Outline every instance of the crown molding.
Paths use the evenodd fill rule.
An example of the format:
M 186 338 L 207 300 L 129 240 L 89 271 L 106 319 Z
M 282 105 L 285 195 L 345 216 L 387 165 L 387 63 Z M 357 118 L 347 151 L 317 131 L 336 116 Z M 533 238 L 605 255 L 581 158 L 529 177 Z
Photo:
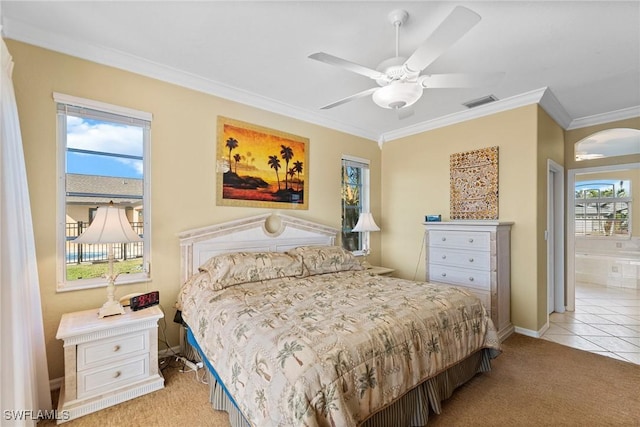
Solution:
M 97 45 L 93 45 L 41 30 L 29 25 L 8 19 L 3 19 L 5 37 L 11 39 L 101 64 L 131 72 L 243 104 L 271 112 L 375 141 L 379 135 L 368 130 L 326 118 L 312 111 L 303 109 L 269 98 L 257 95 L 235 87 L 204 78 L 116 50 Z
M 617 121 L 640 117 L 640 105 L 614 111 L 591 116 L 589 116 L 572 120 L 565 130 L 570 130 Z
M 471 109 L 454 113 L 435 119 L 423 122 L 400 129 L 384 133 L 377 139 L 380 146 L 386 142 L 428 131 L 475 119 L 527 105 L 535 104 L 540 102 L 548 88 L 543 88 L 500 100 Z
M 569 125 L 572 119 L 558 100 L 557 98 L 549 88 L 546 88 L 539 102 L 539 104 L 549 115 L 552 119 L 564 129 Z
M 96 45 L 51 33 L 23 23 L 2 17 L 1 27 L 4 37 L 108 66 L 120 69 L 253 107 L 377 142 L 380 147 L 386 142 L 467 121 L 532 104 L 538 104 L 564 129 L 569 130 L 636 117 L 640 117 L 640 106 L 633 107 L 583 118 L 572 119 L 549 88 L 545 87 L 477 107 L 380 134 L 325 117 L 311 110 L 303 109 L 235 87 L 201 77 L 167 66 L 116 50 Z

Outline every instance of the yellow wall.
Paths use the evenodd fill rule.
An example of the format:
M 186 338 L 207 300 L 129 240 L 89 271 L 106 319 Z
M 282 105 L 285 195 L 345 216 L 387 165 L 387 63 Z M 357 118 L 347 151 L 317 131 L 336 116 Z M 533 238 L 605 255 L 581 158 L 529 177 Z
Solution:
M 177 327 L 172 321 L 175 312 L 173 306 L 179 285 L 179 247 L 176 235 L 183 230 L 262 213 L 267 210 L 261 209 L 216 206 L 215 181 L 216 118 L 220 115 L 310 138 L 309 178 L 310 182 L 309 207 L 307 211 L 282 211 L 290 214 L 338 228 L 341 222 L 340 191 L 341 155 L 346 154 L 371 160 L 371 210 L 376 218 L 380 218 L 380 150 L 375 142 L 342 133 L 159 81 L 21 43 L 7 39 L 7 44 L 15 62 L 13 77 L 21 124 L 34 225 L 50 378 L 63 377 L 62 342 L 54 339 L 62 313 L 99 307 L 106 299 L 105 288 L 56 293 L 56 114 L 52 93 L 57 92 L 153 113 L 151 136 L 152 282 L 146 285 L 128 285 L 117 288 L 119 296 L 138 291 L 159 290 L 166 316 L 167 338 L 172 346 L 178 345 Z M 380 233 L 372 233 L 372 263 L 379 263 Z
M 546 288 L 546 273 L 542 278 L 538 278 L 536 236 L 540 234 L 536 203 L 540 172 L 535 159 L 538 154 L 538 109 L 535 104 L 388 142 L 383 145 L 382 180 L 383 258 L 385 265 L 397 269 L 397 275 L 404 278 L 421 280 L 425 279 L 424 229 L 422 224 L 426 214 L 441 214 L 444 221 L 449 219 L 449 159 L 451 154 L 493 146 L 499 146 L 499 220 L 513 222 L 511 245 L 511 296 L 512 322 L 517 326 L 535 331 L 540 327 L 538 316 L 539 286 Z M 551 134 L 548 141 L 554 141 L 558 134 L 548 124 L 543 129 Z
M 549 159 L 562 166 L 564 162 L 564 137 L 563 130 L 542 108 L 538 106 L 538 135 L 537 140 L 538 144 L 537 163 L 537 189 L 536 193 L 537 201 L 537 231 L 536 235 L 537 255 L 537 272 L 538 282 L 536 298 L 537 303 L 536 312 L 536 324 L 535 331 L 540 331 L 547 322 L 548 306 L 547 261 L 547 242 L 545 238 L 545 231 L 547 227 L 547 195 L 548 163 Z M 564 199 L 564 193 L 560 196 Z

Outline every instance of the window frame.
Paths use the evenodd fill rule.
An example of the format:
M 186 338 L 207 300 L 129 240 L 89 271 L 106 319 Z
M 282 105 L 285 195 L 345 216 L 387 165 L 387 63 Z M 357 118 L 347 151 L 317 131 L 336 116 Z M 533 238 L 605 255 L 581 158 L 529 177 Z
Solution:
M 370 211 L 370 160 L 367 159 L 343 154 L 341 160 L 341 171 L 347 165 L 349 165 L 361 168 L 361 177 L 362 181 L 361 185 L 360 204 L 360 209 L 359 213 Z M 364 256 L 365 254 L 363 248 L 370 248 L 370 232 L 359 232 L 361 237 L 359 243 L 359 248 L 351 252 L 357 256 Z M 344 215 L 341 219 L 341 237 L 345 230 Z M 341 189 L 344 183 L 343 180 L 343 175 L 341 172 Z M 344 243 L 341 238 L 341 245 L 344 249 Z M 342 204 L 342 195 L 341 198 L 341 211 L 343 211 Z
M 117 285 L 131 284 L 151 281 L 151 224 L 150 181 L 151 177 L 150 158 L 151 126 L 152 114 L 145 112 L 88 99 L 81 98 L 53 92 L 56 110 L 57 136 L 57 173 L 56 220 L 56 292 L 63 292 L 76 290 L 106 287 L 108 282 L 104 278 L 81 279 L 70 281 L 66 280 L 66 169 L 67 137 L 67 111 L 87 110 L 86 115 L 78 114 L 82 116 L 117 123 L 139 126 L 143 131 L 143 193 L 142 214 L 144 231 L 143 236 L 143 271 L 139 273 L 127 274 L 118 278 Z
M 576 239 L 591 239 L 614 240 L 630 240 L 632 236 L 632 206 L 633 198 L 631 197 L 632 191 L 631 186 L 629 189 L 629 196 L 623 197 L 614 196 L 612 197 L 587 197 L 579 198 L 575 197 L 579 187 L 586 187 L 586 185 L 593 185 L 595 188 L 582 188 L 581 191 L 585 194 L 589 191 L 596 190 L 597 183 L 578 185 L 580 183 L 575 181 L 573 190 L 574 194 L 573 205 L 573 218 L 574 226 L 573 233 Z M 614 233 L 610 235 L 598 234 L 593 235 L 589 234 L 578 234 L 577 230 L 579 222 L 587 222 L 587 219 L 580 219 L 577 217 L 578 213 L 577 206 L 581 201 L 585 206 L 585 212 L 587 204 L 593 204 L 597 205 L 608 204 L 616 204 L 625 203 L 627 210 L 627 234 L 616 234 Z M 602 222 L 607 220 L 601 219 L 593 219 L 590 221 L 597 221 Z M 614 195 L 616 194 L 614 186 Z M 634 184 L 630 182 L 630 186 Z

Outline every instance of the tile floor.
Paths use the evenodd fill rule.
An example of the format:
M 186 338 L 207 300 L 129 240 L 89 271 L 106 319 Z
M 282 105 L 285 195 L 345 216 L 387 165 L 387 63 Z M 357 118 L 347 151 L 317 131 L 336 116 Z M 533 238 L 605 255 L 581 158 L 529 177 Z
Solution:
M 544 334 L 542 338 L 558 343 L 583 350 L 631 362 L 640 365 L 640 290 L 608 287 L 579 283 L 576 286 L 576 312 L 554 313 L 550 314 L 550 327 Z

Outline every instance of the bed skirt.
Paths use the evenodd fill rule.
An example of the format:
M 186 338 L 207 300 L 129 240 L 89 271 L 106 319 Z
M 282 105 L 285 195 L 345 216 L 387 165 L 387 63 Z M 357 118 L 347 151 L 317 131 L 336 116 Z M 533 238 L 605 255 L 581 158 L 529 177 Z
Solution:
M 471 355 L 464 360 L 441 373 L 429 379 L 410 391 L 386 408 L 371 416 L 359 426 L 364 427 L 397 427 L 401 426 L 414 427 L 427 425 L 428 417 L 430 410 L 437 415 L 441 413 L 441 402 L 450 397 L 455 389 L 467 382 L 477 374 L 491 370 L 490 358 L 492 353 L 490 349 L 482 349 Z M 219 381 L 214 369 L 205 358 L 204 363 L 207 367 L 208 378 L 210 386 L 210 402 L 215 410 L 227 412 L 229 416 L 229 421 L 232 427 L 251 427 L 233 401 L 224 387 Z M 197 344 L 191 335 L 186 341 L 189 352 L 198 360 L 203 359 Z

